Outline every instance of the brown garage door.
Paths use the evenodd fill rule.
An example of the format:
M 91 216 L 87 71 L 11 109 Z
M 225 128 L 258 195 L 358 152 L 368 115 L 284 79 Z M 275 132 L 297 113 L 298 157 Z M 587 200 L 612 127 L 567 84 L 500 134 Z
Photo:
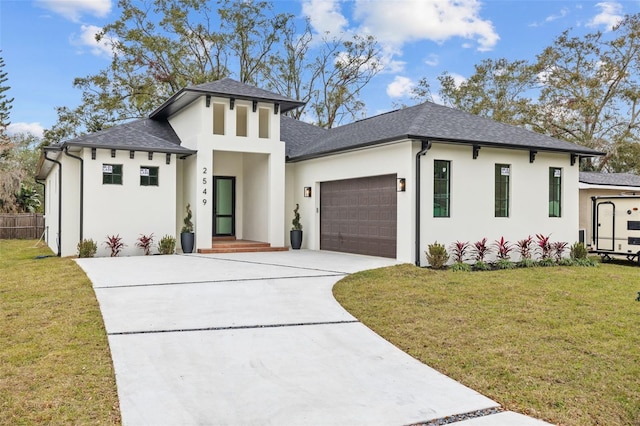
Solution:
M 325 182 L 321 183 L 320 200 L 320 220 L 321 230 L 320 249 L 396 258 L 397 208 L 396 175 L 384 175 L 371 177 Z

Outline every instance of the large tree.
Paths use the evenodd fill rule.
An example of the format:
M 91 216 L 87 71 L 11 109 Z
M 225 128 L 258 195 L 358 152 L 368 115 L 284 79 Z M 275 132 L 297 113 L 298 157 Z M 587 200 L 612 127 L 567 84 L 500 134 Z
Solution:
M 531 63 L 523 60 L 488 59 L 475 66 L 475 73 L 458 85 L 451 75 L 445 73 L 438 77 L 441 85 L 440 95 L 445 104 L 502 122 L 524 126 L 541 133 L 606 152 L 605 158 L 583 162 L 582 167 L 589 170 L 602 170 L 614 172 L 640 171 L 640 121 L 640 80 L 640 15 L 626 16 L 610 33 L 595 32 L 582 36 L 572 36 L 569 30 L 565 31 Z M 428 83 L 424 78 L 414 92 L 419 100 L 430 95 Z
M 304 116 L 328 128 L 345 116 L 356 113 L 361 107 L 358 96 L 360 91 L 380 69 L 376 41 L 370 37 L 355 37 L 347 40 L 333 39 L 313 44 L 313 37 L 308 25 L 298 32 L 293 15 L 274 12 L 273 4 L 267 1 L 221 0 L 148 0 L 142 1 L 120 0 L 121 15 L 116 21 L 104 27 L 96 39 L 112 47 L 113 57 L 111 64 L 97 74 L 74 79 L 74 87 L 83 91 L 82 102 L 77 108 L 58 107 L 58 123 L 44 133 L 47 143 L 57 142 L 87 132 L 95 131 L 128 120 L 145 116 L 171 95 L 185 86 L 207 82 L 230 76 L 243 82 L 275 90 L 284 95 L 310 102 L 310 107 L 291 113 L 298 118 Z
M 629 143 L 636 144 L 640 142 L 639 124 L 640 112 L 638 103 L 640 96 L 640 15 L 628 16 L 614 28 L 610 35 L 597 32 L 581 37 L 571 36 L 567 30 L 555 40 L 554 44 L 543 51 L 538 57 L 538 65 L 542 71 L 541 76 L 544 84 L 539 97 L 539 113 L 536 118 L 538 130 L 581 145 L 607 152 L 606 158 L 596 164 L 587 163 L 589 167 L 614 171 L 626 171 L 638 167 L 640 159 L 627 158 L 631 163 L 621 164 L 622 157 L 612 162 L 619 150 L 629 152 Z
M 537 85 L 537 68 L 523 60 L 510 61 L 504 58 L 495 60 L 487 58 L 476 65 L 474 74 L 466 80 L 458 84 L 452 76 L 446 72 L 439 76 L 440 88 L 439 94 L 442 100 L 446 105 L 463 110 L 498 121 L 515 125 L 528 125 L 531 114 L 532 105 L 531 94 Z

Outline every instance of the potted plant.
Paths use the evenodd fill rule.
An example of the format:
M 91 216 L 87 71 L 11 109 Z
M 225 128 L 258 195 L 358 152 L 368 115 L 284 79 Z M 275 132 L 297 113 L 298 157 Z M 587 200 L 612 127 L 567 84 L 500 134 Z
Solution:
M 302 224 L 300 223 L 299 204 L 296 204 L 296 208 L 293 210 L 294 214 L 294 217 L 292 221 L 292 228 L 290 232 L 290 237 L 291 245 L 292 249 L 300 249 L 302 242 L 303 235 L 302 232 Z
M 184 224 L 181 231 L 181 246 L 184 253 L 192 253 L 194 246 L 194 236 L 192 218 L 192 213 L 190 208 L 190 204 L 187 204 L 186 211 L 186 215 L 183 221 Z

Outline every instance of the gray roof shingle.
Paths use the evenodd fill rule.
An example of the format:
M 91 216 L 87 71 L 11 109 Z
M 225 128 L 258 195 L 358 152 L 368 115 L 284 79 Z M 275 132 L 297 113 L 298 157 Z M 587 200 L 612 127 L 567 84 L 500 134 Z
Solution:
M 195 100 L 200 96 L 207 95 L 233 98 L 253 101 L 254 100 L 280 104 L 280 111 L 285 112 L 298 107 L 304 105 L 304 102 L 294 100 L 282 95 L 239 82 L 230 78 L 224 78 L 213 82 L 185 87 L 172 96 L 160 106 L 150 114 L 150 118 L 166 118 Z
M 77 146 L 95 148 L 146 151 L 189 155 L 196 152 L 183 147 L 180 140 L 168 122 L 148 119 L 140 119 L 134 121 L 115 126 L 98 132 L 87 134 L 60 144 L 60 147 L 69 146 Z
M 437 104 L 428 102 L 422 104 L 386 113 L 332 129 L 311 143 L 296 145 L 289 156 L 296 161 L 365 146 L 405 139 L 427 139 L 438 141 L 510 148 L 568 152 L 583 155 L 602 155 L 600 152 L 571 143 L 563 141 L 518 127 L 505 124 Z
M 640 187 L 640 176 L 627 173 L 611 173 L 589 172 L 579 172 L 579 182 L 594 185 L 623 186 Z

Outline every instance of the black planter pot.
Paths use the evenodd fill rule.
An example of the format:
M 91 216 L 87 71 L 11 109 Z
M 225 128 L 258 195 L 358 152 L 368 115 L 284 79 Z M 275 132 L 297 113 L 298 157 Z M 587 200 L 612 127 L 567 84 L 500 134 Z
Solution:
M 185 253 L 191 253 L 193 252 L 194 244 L 194 233 L 181 233 L 181 246 L 184 254 Z
M 303 234 L 302 230 L 291 230 L 290 233 L 290 237 L 291 245 L 292 249 L 296 249 L 294 250 L 300 249 L 302 242 Z

